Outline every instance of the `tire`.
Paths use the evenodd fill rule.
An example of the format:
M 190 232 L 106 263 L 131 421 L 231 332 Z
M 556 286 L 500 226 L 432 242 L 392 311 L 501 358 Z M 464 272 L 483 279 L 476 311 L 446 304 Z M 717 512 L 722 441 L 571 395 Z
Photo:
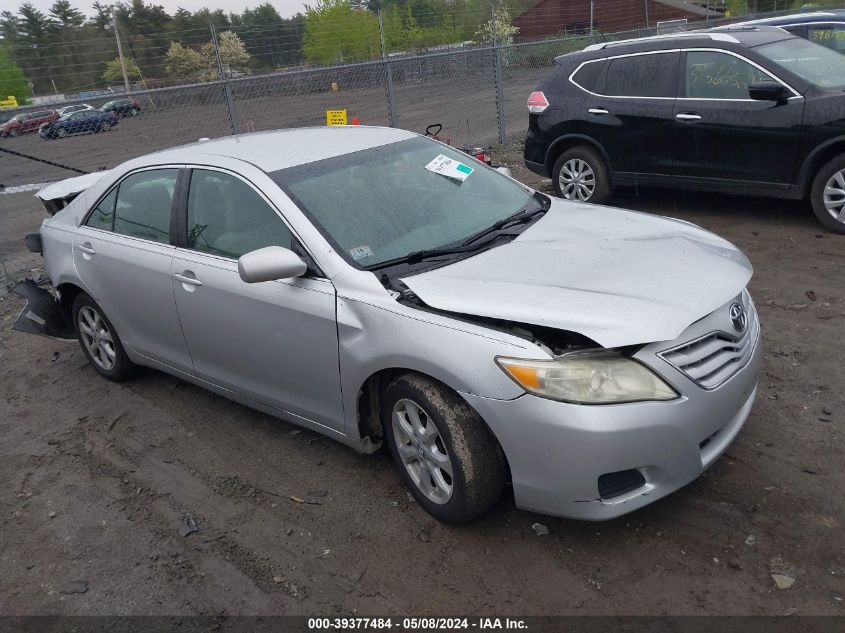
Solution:
M 67 130 L 65 128 L 61 128 L 56 132 L 55 136 L 59 138 L 65 138 L 68 134 Z
M 13 128 L 9 133 L 8 136 L 13 138 L 18 136 L 18 130 Z
M 138 115 L 140 111 L 136 108 L 132 108 L 130 111 L 129 115 L 133 117 Z
M 564 151 L 555 163 L 552 172 L 552 183 L 557 196 L 568 200 L 601 204 L 609 197 L 611 191 L 608 171 L 604 161 L 595 149 L 587 146 L 578 146 Z M 566 180 L 566 173 L 572 174 L 576 179 L 574 185 L 565 189 L 561 180 L 562 171 Z
M 103 122 L 100 127 L 100 131 L 105 132 L 109 131 L 112 127 L 110 123 L 108 122 Z
M 500 499 L 505 481 L 506 467 L 504 455 L 496 439 L 480 417 L 461 397 L 444 385 L 420 375 L 409 373 L 395 378 L 386 389 L 382 402 L 382 421 L 386 443 L 404 481 L 419 504 L 434 517 L 442 522 L 455 524 L 469 521 L 486 511 Z M 416 429 L 415 436 L 408 432 Z
M 841 155 L 834 158 L 824 165 L 816 176 L 811 186 L 810 199 L 814 213 L 821 224 L 831 231 L 840 234 L 845 234 L 845 155 Z M 842 193 L 833 193 L 838 190 Z
M 126 380 L 134 375 L 136 367 L 128 357 L 116 331 L 101 309 L 89 295 L 81 292 L 75 299 L 72 309 L 74 327 L 81 347 L 88 360 L 98 373 L 108 379 L 117 382 Z

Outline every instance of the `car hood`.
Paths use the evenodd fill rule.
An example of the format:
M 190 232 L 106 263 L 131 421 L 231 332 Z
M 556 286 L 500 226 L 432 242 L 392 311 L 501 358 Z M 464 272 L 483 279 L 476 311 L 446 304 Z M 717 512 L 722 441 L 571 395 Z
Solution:
M 401 279 L 427 305 L 440 310 L 550 327 L 579 333 L 608 348 L 676 339 L 688 326 L 737 296 L 747 285 L 753 269 L 745 255 L 728 242 L 685 221 L 554 199 L 550 211 L 513 241 L 438 269 Z

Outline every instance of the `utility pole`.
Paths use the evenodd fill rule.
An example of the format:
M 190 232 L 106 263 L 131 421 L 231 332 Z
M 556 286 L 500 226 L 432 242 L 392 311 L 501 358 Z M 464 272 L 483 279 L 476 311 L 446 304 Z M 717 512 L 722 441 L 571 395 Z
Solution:
M 125 91 L 128 95 L 130 88 L 122 46 L 119 35 L 115 8 L 112 8 L 112 28 L 114 31 L 116 39 L 119 58 L 121 66 L 124 82 Z
M 594 0 L 590 0 L 589 26 L 590 37 L 590 41 L 593 42 L 594 22 Z
M 649 23 L 649 9 L 648 4 L 649 0 L 644 0 L 644 4 L 645 18 L 646 28 L 649 28 L 650 24 Z
M 380 43 L 382 60 L 384 67 L 386 82 L 386 86 L 388 102 L 388 117 L 390 127 L 397 127 L 396 112 L 396 108 L 394 98 L 394 90 L 392 74 L 392 69 L 387 56 L 385 42 L 383 20 L 380 9 L 378 12 L 378 21 L 380 37 Z

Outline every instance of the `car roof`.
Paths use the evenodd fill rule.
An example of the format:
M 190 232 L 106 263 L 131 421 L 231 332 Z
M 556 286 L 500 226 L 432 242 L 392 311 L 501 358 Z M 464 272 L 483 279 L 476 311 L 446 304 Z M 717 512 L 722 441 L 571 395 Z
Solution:
M 797 38 L 777 27 L 763 26 L 729 25 L 710 29 L 677 32 L 627 40 L 609 41 L 589 45 L 585 49 L 556 57 L 556 61 L 560 64 L 570 61 L 580 61 L 605 57 L 609 55 L 621 55 L 633 53 L 680 48 L 690 48 L 703 46 L 733 49 L 752 47 L 780 40 Z
M 845 10 L 841 10 L 820 11 L 800 13 L 740 22 L 734 25 L 748 25 L 785 26 L 818 22 L 845 21 Z
M 361 126 L 333 126 L 286 129 L 235 135 L 197 142 L 148 155 L 141 160 L 159 164 L 163 161 L 189 163 L 207 160 L 214 156 L 238 159 L 252 164 L 266 172 L 270 172 L 389 144 L 419 136 L 411 132 L 394 128 Z

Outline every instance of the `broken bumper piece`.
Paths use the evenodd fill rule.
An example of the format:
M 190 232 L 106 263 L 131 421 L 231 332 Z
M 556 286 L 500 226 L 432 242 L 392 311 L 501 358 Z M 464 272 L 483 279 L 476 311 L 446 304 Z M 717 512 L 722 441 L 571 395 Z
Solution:
M 53 294 L 45 288 L 38 285 L 30 278 L 15 285 L 11 291 L 28 301 L 15 323 L 13 329 L 23 332 L 61 339 L 76 339 L 76 334 L 73 327 L 64 310 Z

